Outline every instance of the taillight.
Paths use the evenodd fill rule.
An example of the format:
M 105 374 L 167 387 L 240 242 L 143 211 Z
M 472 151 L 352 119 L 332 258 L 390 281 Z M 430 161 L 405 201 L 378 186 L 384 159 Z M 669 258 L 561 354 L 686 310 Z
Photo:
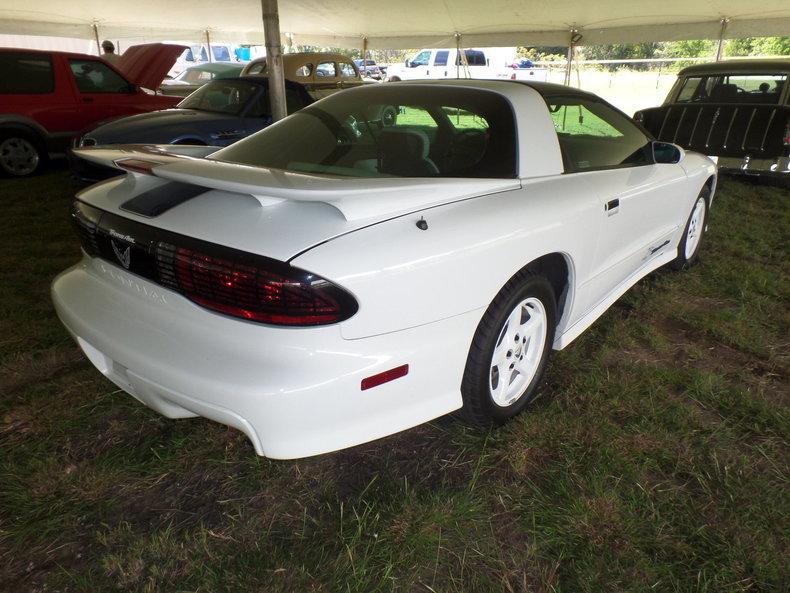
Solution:
M 188 248 L 159 243 L 157 257 L 164 285 L 172 285 L 187 298 L 206 308 L 235 317 L 268 324 L 294 326 L 310 326 L 336 323 L 352 316 L 359 308 L 354 298 L 342 289 L 325 279 L 300 269 L 266 258 L 256 260 L 238 261 Z
M 357 300 L 347 291 L 326 279 L 278 260 L 189 237 L 151 226 L 95 208 L 78 200 L 73 206 L 72 219 L 79 233 L 83 249 L 91 256 L 100 258 L 180 294 L 203 307 L 231 316 L 256 322 L 286 326 L 313 326 L 341 322 L 353 316 L 358 310 Z
M 511 80 L 515 80 L 517 79 L 515 71 L 514 73 L 512 73 L 510 78 Z

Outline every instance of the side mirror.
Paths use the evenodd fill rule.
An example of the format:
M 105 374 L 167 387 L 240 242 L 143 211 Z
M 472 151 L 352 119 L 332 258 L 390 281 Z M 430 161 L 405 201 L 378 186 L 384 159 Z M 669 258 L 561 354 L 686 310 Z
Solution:
M 408 59 L 406 59 L 405 62 L 405 66 L 406 68 L 410 68 L 411 66 L 411 61 Z
M 137 94 L 139 89 L 137 85 L 132 83 L 129 83 L 127 89 L 128 94 Z
M 654 162 L 658 164 L 675 164 L 680 162 L 685 156 L 685 151 L 680 147 L 674 144 L 665 142 L 653 141 L 652 144 L 652 149 Z

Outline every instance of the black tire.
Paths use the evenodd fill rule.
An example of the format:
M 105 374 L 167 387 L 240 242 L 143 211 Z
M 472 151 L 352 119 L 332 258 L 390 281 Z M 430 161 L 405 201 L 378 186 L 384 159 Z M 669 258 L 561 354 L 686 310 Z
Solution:
M 40 171 L 47 157 L 44 145 L 40 138 L 34 134 L 21 130 L 10 129 L 12 130 L 0 130 L 0 175 L 8 177 L 23 177 L 32 175 Z M 10 150 L 20 146 L 29 147 L 34 153 L 28 167 L 24 167 L 21 163 L 18 165 L 12 162 L 8 156 Z
M 502 424 L 517 415 L 534 399 L 549 357 L 556 327 L 556 298 L 551 285 L 547 279 L 529 270 L 522 270 L 505 285 L 492 302 L 478 325 L 469 352 L 461 386 L 463 401 L 462 415 L 471 422 L 480 425 Z M 494 374 L 492 366 L 492 358 L 509 316 L 524 299 L 537 299 L 542 303 L 546 318 L 545 340 L 535 374 L 525 389 L 517 399 L 505 406 L 495 403 L 491 391 Z
M 677 271 L 685 269 L 691 266 L 697 261 L 699 253 L 703 243 L 707 222 L 707 218 L 710 192 L 710 188 L 706 185 L 700 192 L 692 207 L 691 213 L 690 213 L 683 231 L 683 234 L 678 246 L 677 257 L 670 264 L 671 268 Z M 702 208 L 701 219 L 695 223 L 699 236 L 693 251 L 687 254 L 686 249 L 689 239 L 689 230 L 692 224 L 698 204 Z

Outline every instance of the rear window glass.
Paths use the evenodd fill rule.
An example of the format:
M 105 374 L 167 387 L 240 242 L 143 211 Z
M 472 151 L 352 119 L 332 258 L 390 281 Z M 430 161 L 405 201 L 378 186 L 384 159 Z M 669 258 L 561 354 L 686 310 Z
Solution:
M 32 53 L 0 52 L 0 94 L 40 94 L 49 93 L 54 90 L 54 80 L 52 64 L 50 56 Z
M 204 85 L 191 94 L 177 106 L 182 109 L 193 109 L 201 111 L 238 115 L 257 92 L 260 87 L 255 84 L 241 80 L 223 79 L 218 79 Z
M 512 178 L 516 176 L 516 129 L 512 108 L 505 98 L 495 93 L 476 89 L 414 88 L 377 85 L 331 96 L 298 112 L 275 126 L 268 128 L 216 153 L 211 157 L 224 161 L 284 170 L 348 177 L 462 177 Z

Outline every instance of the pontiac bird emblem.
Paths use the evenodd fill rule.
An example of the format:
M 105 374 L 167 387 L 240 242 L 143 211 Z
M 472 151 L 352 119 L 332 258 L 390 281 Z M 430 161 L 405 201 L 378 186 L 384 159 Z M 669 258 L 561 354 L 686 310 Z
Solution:
M 129 269 L 130 264 L 131 246 L 126 246 L 126 249 L 119 248 L 114 240 L 111 241 L 112 248 L 116 256 L 121 264 L 125 269 Z

